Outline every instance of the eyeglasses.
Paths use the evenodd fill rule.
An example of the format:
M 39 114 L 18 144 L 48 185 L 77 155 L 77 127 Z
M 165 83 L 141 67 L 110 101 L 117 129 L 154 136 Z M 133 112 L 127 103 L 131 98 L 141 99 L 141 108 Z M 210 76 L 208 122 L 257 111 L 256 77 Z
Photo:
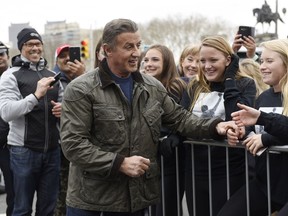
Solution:
M 35 46 L 38 48 L 42 46 L 42 43 L 40 42 L 36 43 L 25 43 L 23 44 L 29 48 L 33 48 Z

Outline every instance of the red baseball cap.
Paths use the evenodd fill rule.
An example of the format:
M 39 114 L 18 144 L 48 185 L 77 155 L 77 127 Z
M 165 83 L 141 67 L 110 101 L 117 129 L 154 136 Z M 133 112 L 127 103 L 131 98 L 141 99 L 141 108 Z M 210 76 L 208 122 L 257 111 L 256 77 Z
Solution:
M 57 48 L 55 52 L 55 58 L 57 58 L 62 51 L 67 49 L 71 46 L 69 44 L 65 44 L 63 45 L 62 45 L 58 47 Z

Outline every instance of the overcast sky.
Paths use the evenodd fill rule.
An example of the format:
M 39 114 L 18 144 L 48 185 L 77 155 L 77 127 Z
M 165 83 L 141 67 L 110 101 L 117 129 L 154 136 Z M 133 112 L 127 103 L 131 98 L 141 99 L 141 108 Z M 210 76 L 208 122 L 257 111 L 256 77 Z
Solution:
M 79 0 L 45 0 L 5 0 L 1 2 L 0 19 L 0 40 L 4 42 L 8 42 L 8 27 L 13 23 L 22 23 L 29 22 L 31 26 L 35 28 L 40 34 L 44 33 L 44 26 L 47 21 L 57 21 L 66 20 L 66 22 L 78 22 L 81 28 L 101 28 L 109 21 L 115 18 L 128 18 L 140 23 L 144 23 L 156 17 L 160 18 L 164 18 L 168 16 L 177 16 L 186 17 L 190 15 L 195 15 L 200 14 L 211 19 L 216 18 L 222 19 L 235 26 L 242 25 L 254 26 L 256 23 L 256 17 L 254 17 L 252 12 L 253 8 L 260 8 L 265 0 L 172 0 Z M 288 0 L 278 0 L 278 9 L 281 17 L 288 23 L 288 14 L 282 15 L 282 7 L 288 8 Z M 279 37 L 287 37 L 288 33 L 288 25 L 278 22 Z M 266 0 L 274 13 L 276 9 L 276 0 Z M 255 27 L 261 29 L 261 23 Z

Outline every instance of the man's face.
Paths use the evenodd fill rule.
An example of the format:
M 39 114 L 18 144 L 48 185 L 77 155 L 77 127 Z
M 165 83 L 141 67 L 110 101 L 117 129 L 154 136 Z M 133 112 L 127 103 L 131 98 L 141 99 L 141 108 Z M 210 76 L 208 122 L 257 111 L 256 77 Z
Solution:
M 21 54 L 31 62 L 34 63 L 38 63 L 42 55 L 43 49 L 43 45 L 40 40 L 36 39 L 32 39 L 24 43 L 21 50 Z
M 56 62 L 60 70 L 65 73 L 69 73 L 70 72 L 69 65 L 68 67 L 67 63 L 69 60 L 69 48 L 64 48 L 58 56 L 57 58 L 57 62 Z
M 137 71 L 138 67 L 138 63 L 140 56 L 141 50 L 140 52 L 141 41 L 139 32 L 133 33 L 127 32 L 129 33 L 123 33 L 117 36 L 116 43 L 115 47 L 109 47 L 106 43 L 103 47 L 107 55 L 107 60 L 110 70 L 115 74 L 120 77 L 126 77 L 130 75 L 130 73 Z
M 2 73 L 8 69 L 9 65 L 9 58 L 6 52 L 1 52 L 0 55 L 0 75 L 2 75 Z

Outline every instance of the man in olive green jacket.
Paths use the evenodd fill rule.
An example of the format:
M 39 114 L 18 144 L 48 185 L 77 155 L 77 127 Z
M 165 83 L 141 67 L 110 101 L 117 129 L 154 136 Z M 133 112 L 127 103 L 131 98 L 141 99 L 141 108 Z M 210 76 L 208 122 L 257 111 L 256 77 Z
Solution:
M 238 130 L 236 125 L 231 122 L 223 122 L 219 119 L 205 119 L 194 116 L 175 103 L 168 95 L 162 84 L 151 76 L 139 73 L 137 66 L 140 54 L 141 41 L 137 26 L 133 21 L 124 19 L 116 19 L 106 24 L 103 33 L 103 48 L 105 52 L 105 58 L 97 69 L 85 74 L 71 82 L 66 89 L 62 106 L 61 127 L 61 137 L 63 152 L 71 163 L 68 183 L 67 202 L 67 216 L 84 215 L 99 215 L 103 212 L 105 216 L 115 215 L 144 216 L 146 208 L 160 201 L 160 175 L 157 154 L 160 128 L 164 126 L 185 136 L 198 139 L 205 138 L 222 139 L 229 128 L 233 128 L 236 137 Z

